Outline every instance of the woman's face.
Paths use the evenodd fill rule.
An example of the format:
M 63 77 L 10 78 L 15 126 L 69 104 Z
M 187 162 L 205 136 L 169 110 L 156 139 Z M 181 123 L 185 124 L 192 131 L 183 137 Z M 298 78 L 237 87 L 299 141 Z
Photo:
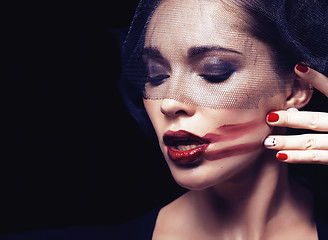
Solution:
M 268 47 L 263 43 L 254 38 L 242 28 L 244 23 L 231 11 L 217 1 L 205 0 L 192 1 L 188 0 L 165 0 L 158 6 L 148 26 L 145 41 L 145 49 L 144 60 L 148 67 L 149 73 L 149 80 L 145 86 L 145 97 L 144 104 L 157 134 L 160 146 L 174 178 L 179 185 L 191 189 L 202 189 L 222 183 L 247 170 L 251 174 L 250 166 L 261 160 L 260 156 L 263 152 L 262 143 L 271 130 L 265 122 L 266 115 L 269 111 L 283 109 L 286 101 L 287 91 L 282 91 L 282 81 L 275 70 Z

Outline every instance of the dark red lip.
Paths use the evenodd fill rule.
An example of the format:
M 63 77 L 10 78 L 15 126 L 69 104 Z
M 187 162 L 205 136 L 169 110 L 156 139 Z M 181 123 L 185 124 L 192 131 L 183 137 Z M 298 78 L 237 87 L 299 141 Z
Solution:
M 170 158 L 177 164 L 184 165 L 189 164 L 193 164 L 197 162 L 205 152 L 210 142 L 200 137 L 188 132 L 184 130 L 180 130 L 175 132 L 171 131 L 168 131 L 164 134 L 163 139 L 164 142 L 167 147 L 167 152 Z M 187 150 L 181 151 L 176 148 L 180 145 L 198 145 L 197 147 Z

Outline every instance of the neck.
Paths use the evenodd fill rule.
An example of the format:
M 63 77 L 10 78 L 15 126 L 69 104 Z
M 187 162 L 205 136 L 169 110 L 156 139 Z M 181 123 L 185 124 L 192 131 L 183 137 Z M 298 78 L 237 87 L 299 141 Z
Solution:
M 217 186 L 201 191 L 193 192 L 199 208 L 199 214 L 204 216 L 206 220 L 206 224 L 214 222 L 227 231 L 242 235 L 248 235 L 243 239 L 261 239 L 270 228 L 275 228 L 282 223 L 288 219 L 289 223 L 292 216 L 297 222 L 300 219 L 309 219 L 312 211 L 311 207 L 311 200 L 308 193 L 300 186 L 290 181 L 288 177 L 287 164 L 278 162 L 272 154 L 268 150 L 262 157 L 262 158 L 251 166 L 246 171 L 221 185 Z

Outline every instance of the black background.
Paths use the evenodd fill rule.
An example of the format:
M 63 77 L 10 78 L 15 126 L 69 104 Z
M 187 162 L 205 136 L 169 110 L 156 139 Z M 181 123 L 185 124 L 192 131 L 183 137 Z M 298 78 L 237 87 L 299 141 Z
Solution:
M 120 77 L 120 44 L 130 24 L 138 1 L 124 1 L 107 1 L 101 4 L 95 2 L 81 3 L 51 3 L 47 1 L 32 3 L 27 1 L 13 4 L 4 9 L 6 13 L 5 23 L 9 31 L 4 35 L 9 41 L 4 46 L 9 54 L 6 60 L 9 72 L 8 80 L 13 90 L 5 94 L 5 106 L 9 108 L 9 114 L 2 114 L 10 120 L 3 128 L 9 132 L 5 140 L 0 163 L 0 189 L 1 193 L 0 210 L 0 234 L 77 225 L 101 225 L 116 224 L 124 222 L 171 201 L 183 192 L 174 182 L 156 143 L 146 137 L 127 111 L 118 91 L 118 84 Z M 319 110 L 328 105 L 320 94 L 312 103 L 309 109 Z
M 126 110 L 118 90 L 118 84 L 120 77 L 120 43 L 128 29 L 138 2 L 130 1 L 105 1 L 101 4 L 94 2 L 72 4 L 43 2 L 33 3 L 27 1 L 13 4 L 6 9 L 7 13 L 6 24 L 9 28 L 7 49 L 10 53 L 6 61 L 10 64 L 8 82 L 13 84 L 13 91 L 8 94 L 6 104 L 10 110 L 8 127 L 9 133 L 1 162 L 0 173 L 1 200 L 0 204 L 1 234 L 48 228 L 55 228 L 76 225 L 102 225 L 122 223 L 173 200 L 182 190 L 174 183 L 156 142 L 148 139 Z

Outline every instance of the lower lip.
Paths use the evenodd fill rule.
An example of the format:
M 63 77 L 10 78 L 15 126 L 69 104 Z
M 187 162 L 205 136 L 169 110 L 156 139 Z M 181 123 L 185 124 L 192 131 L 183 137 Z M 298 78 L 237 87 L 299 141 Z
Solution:
M 176 164 L 183 165 L 193 164 L 200 160 L 202 156 L 205 152 L 209 144 L 204 144 L 200 146 L 189 150 L 184 151 L 180 151 L 171 146 L 168 146 L 167 152 L 172 161 L 176 163 Z

